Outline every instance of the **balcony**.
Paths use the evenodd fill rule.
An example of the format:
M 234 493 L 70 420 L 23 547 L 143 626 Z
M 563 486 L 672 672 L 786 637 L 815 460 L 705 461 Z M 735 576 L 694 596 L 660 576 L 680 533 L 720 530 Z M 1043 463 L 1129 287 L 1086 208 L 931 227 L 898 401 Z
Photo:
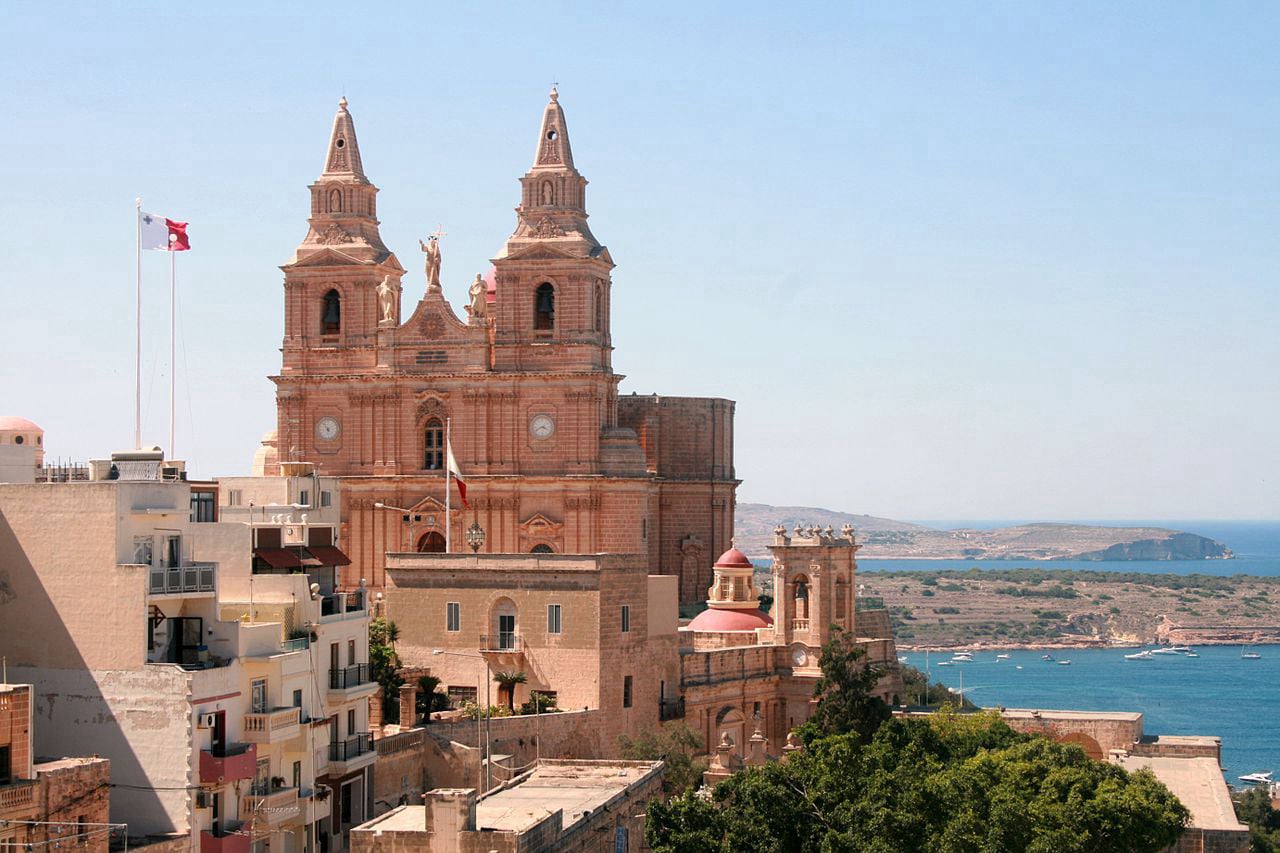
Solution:
M 283 743 L 300 735 L 300 709 L 296 707 L 278 708 L 269 711 L 244 714 L 243 735 L 245 741 L 252 743 L 264 743 L 268 744 Z
M 526 648 L 523 640 L 518 633 L 506 631 L 491 635 L 481 635 L 479 651 L 489 662 L 491 666 L 523 666 Z
M 685 701 L 683 697 L 673 699 L 661 699 L 659 705 L 659 720 L 662 722 L 684 718 L 685 714 Z
M 377 685 L 372 679 L 369 665 L 365 663 L 330 670 L 328 687 L 331 698 L 341 701 L 352 699 L 362 695 L 370 695 L 376 691 Z
M 329 744 L 328 754 L 329 776 L 341 776 L 371 764 L 377 759 L 370 732 L 362 732 L 352 736 L 345 740 Z
M 248 832 L 243 829 L 243 824 L 238 821 L 228 821 L 216 831 L 205 830 L 200 832 L 200 853 L 249 853 L 250 847 L 250 840 Z
M 201 750 L 199 762 L 199 779 L 201 784 L 213 784 L 253 778 L 256 772 L 257 744 L 232 744 L 216 752 L 211 750 Z
M 301 812 L 298 796 L 298 789 L 290 787 L 269 790 L 261 788 L 253 787 L 243 799 L 242 804 L 247 810 L 242 809 L 242 816 L 251 816 L 256 821 L 271 826 L 276 826 L 290 821 L 298 817 Z
M 151 567 L 149 574 L 148 594 L 153 596 L 164 595 L 192 595 L 202 593 L 215 593 L 215 563 L 190 563 L 186 565 Z
M 808 632 L 810 623 L 808 618 L 802 619 L 797 618 L 792 620 L 791 626 L 793 632 Z
M 324 623 L 340 621 L 347 619 L 358 619 L 367 617 L 367 592 L 359 589 L 348 592 L 339 592 L 332 595 L 326 595 L 321 598 L 321 616 L 319 622 Z
M 36 807 L 36 789 L 38 783 L 34 780 L 27 781 L 16 781 L 4 786 L 0 786 L 0 818 L 18 818 L 26 812 Z

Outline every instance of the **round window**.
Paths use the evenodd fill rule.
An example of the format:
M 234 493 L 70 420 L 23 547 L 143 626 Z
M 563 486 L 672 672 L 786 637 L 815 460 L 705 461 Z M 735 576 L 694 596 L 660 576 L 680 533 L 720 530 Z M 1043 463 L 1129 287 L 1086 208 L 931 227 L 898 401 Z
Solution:
M 14 437 L 14 443 L 19 445 L 23 444 L 25 440 L 23 436 L 19 435 Z
M 335 146 L 340 149 L 345 147 L 345 139 L 340 138 L 335 141 Z

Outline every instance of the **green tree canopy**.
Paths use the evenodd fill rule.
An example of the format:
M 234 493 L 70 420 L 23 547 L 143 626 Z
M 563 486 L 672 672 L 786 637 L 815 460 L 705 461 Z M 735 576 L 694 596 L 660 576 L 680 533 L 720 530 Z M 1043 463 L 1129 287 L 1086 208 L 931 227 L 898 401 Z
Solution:
M 869 742 L 878 729 L 891 715 L 890 706 L 870 693 L 887 671 L 881 666 L 872 666 L 864 661 L 865 650 L 855 642 L 853 636 L 838 629 L 833 629 L 831 638 L 822 648 L 819 665 L 823 674 L 816 684 L 814 696 L 819 700 L 813 716 L 801 729 L 801 736 L 807 742 L 825 735 L 848 733 L 856 734 L 863 742 Z
M 747 769 L 719 785 L 709 798 L 687 792 L 666 804 L 650 803 L 646 837 L 653 850 L 662 853 L 718 853 L 732 851 L 872 851 L 876 853 L 995 853 L 1000 850 L 1039 853 L 1083 853 L 1097 851 L 1157 851 L 1176 841 L 1188 814 L 1179 801 L 1147 771 L 1130 774 L 1117 766 L 1091 760 L 1078 747 L 1016 733 L 994 714 L 963 715 L 943 713 L 928 717 L 885 721 L 866 744 L 856 731 L 817 738 L 786 762 Z
M 708 760 L 698 755 L 702 750 L 702 736 L 684 723 L 675 723 L 654 731 L 644 731 L 632 738 L 625 735 L 618 736 L 619 755 L 625 760 L 664 761 L 666 765 L 663 786 L 666 793 L 680 793 L 700 785 L 702 777 L 708 766 Z

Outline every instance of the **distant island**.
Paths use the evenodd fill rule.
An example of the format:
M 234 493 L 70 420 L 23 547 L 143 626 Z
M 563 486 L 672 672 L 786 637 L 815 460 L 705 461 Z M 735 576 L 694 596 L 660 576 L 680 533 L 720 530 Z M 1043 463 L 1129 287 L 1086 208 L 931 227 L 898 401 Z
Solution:
M 1117 561 L 1146 561 L 1232 559 L 1232 550 L 1220 542 L 1189 532 L 1153 527 L 1116 527 L 1053 523 L 1034 523 L 990 530 L 957 529 L 943 530 L 923 525 L 866 515 L 844 513 L 822 508 L 737 503 L 735 542 L 749 556 L 766 558 L 775 526 L 781 524 L 790 532 L 795 525 L 831 526 L 838 531 L 843 524 L 853 524 L 862 547 L 858 559 L 930 559 L 1051 561 L 1058 560 Z

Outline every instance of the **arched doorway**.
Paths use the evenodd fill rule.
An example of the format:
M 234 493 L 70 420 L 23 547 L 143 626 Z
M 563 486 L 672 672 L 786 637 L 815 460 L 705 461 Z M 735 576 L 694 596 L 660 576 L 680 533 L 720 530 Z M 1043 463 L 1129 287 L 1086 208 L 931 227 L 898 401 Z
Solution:
M 423 553 L 444 553 L 446 550 L 446 541 L 444 536 L 438 532 L 434 531 L 428 531 L 419 538 L 417 545 L 417 551 Z
M 727 733 L 734 745 L 734 754 L 739 755 L 743 754 L 745 739 L 745 717 L 740 709 L 726 706 L 716 715 L 716 723 L 713 735 L 713 740 L 709 747 L 712 751 L 719 744 L 723 735 Z
M 1099 743 L 1087 734 L 1077 732 L 1068 734 L 1059 738 L 1058 742 L 1068 744 L 1075 744 L 1081 747 L 1084 751 L 1087 757 L 1099 761 L 1103 759 L 1103 752 Z

